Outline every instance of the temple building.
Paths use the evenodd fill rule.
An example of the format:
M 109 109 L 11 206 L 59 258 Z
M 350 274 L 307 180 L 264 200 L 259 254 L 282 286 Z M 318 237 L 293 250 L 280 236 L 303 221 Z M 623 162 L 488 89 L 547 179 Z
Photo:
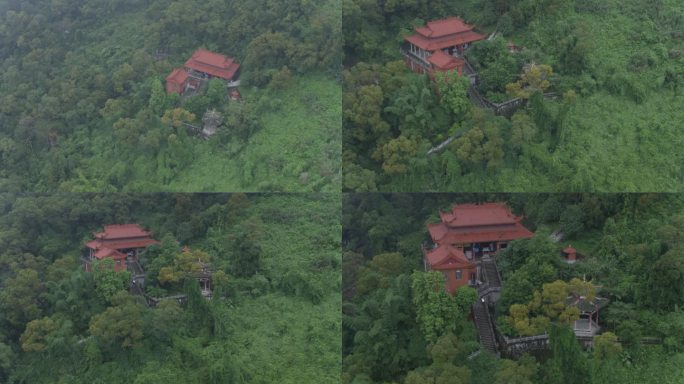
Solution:
M 487 282 L 490 286 L 495 285 L 500 286 L 500 279 L 494 262 L 490 257 L 500 250 L 506 248 L 510 241 L 532 237 L 533 233 L 525 228 L 520 222 L 523 217 L 513 215 L 509 208 L 503 203 L 487 203 L 483 204 L 464 204 L 454 205 L 450 212 L 440 212 L 440 223 L 428 224 L 428 231 L 434 245 L 430 247 L 423 247 L 424 262 L 426 271 L 435 270 L 441 271 L 445 276 L 445 289 L 452 294 L 458 288 L 465 285 L 478 286 L 482 281 Z
M 474 26 L 467 24 L 461 19 L 457 17 L 451 17 L 446 19 L 431 21 L 422 27 L 415 28 L 415 34 L 405 37 L 405 44 L 401 51 L 404 55 L 407 66 L 415 72 L 433 74 L 437 72 L 443 72 L 455 70 L 462 76 L 466 62 L 461 57 L 464 51 L 474 42 L 484 40 L 486 36 L 474 31 Z
M 224 80 L 228 83 L 228 87 L 235 87 L 238 85 L 237 78 L 239 74 L 240 65 L 232 58 L 200 48 L 194 52 L 192 56 L 186 61 L 183 68 L 175 68 L 166 78 L 166 87 L 167 93 L 178 93 L 182 94 L 189 90 L 195 90 L 199 88 L 204 81 L 213 78 L 218 78 Z
M 439 212 L 441 223 L 428 224 L 428 231 L 433 242 L 439 246 L 450 245 L 462 250 L 467 258 L 480 257 L 496 253 L 500 249 L 506 248 L 509 242 L 513 240 L 533 237 L 533 233 L 527 229 L 520 223 L 523 217 L 513 215 L 507 206 L 503 203 L 486 203 L 484 204 L 466 204 L 454 205 L 451 212 Z
M 474 286 L 477 284 L 477 265 L 472 261 L 466 258 L 462 250 L 446 245 L 447 246 L 438 247 L 432 250 L 423 249 L 424 256 L 425 271 L 438 271 L 444 274 L 445 280 L 445 287 L 446 291 L 452 294 L 460 287 L 465 285 Z
M 184 93 L 188 86 L 188 73 L 184 69 L 180 68 L 175 68 L 166 78 L 166 89 L 167 93 L 176 93 L 180 94 Z
M 107 258 L 113 259 L 115 263 L 115 270 L 118 271 L 126 270 L 129 262 L 137 262 L 138 255 L 149 246 L 159 242 L 153 239 L 151 233 L 142 229 L 138 224 L 123 224 L 121 225 L 105 225 L 103 231 L 94 233 L 95 239 L 87 242 L 85 245 L 89 249 L 89 253 L 83 260 L 84 271 L 90 272 L 92 269 L 91 263 L 95 260 L 101 260 Z

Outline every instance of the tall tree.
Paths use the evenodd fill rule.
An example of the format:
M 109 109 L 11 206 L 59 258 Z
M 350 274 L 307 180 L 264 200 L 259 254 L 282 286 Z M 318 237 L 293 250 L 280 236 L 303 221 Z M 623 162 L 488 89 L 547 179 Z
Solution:
M 235 234 L 227 236 L 225 240 L 226 244 L 226 248 L 229 252 L 231 264 L 230 269 L 231 274 L 241 277 L 248 277 L 252 276 L 261 270 L 262 266 L 261 259 L 261 246 L 254 240 L 253 235 L 244 230 L 242 230 Z
M 148 103 L 149 107 L 157 116 L 161 116 L 166 108 L 166 92 L 160 80 L 158 79 L 153 79 L 151 86 L 151 93 L 150 98 Z
M 678 307 L 684 306 L 684 247 L 680 246 L 667 252 L 655 261 L 648 272 L 645 283 L 646 288 L 645 291 L 646 304 L 653 308 L 663 311 L 671 311 Z
M 550 333 L 550 343 L 553 353 L 553 358 L 546 362 L 546 383 L 559 384 L 573 383 L 580 384 L 589 383 L 591 378 L 588 361 L 571 328 L 567 326 L 552 326 Z
M 3 310 L 4 316 L 9 322 L 13 326 L 18 330 L 30 321 L 39 317 L 41 313 L 40 302 L 44 291 L 44 287 L 39 278 L 38 272 L 34 269 L 22 269 L 17 272 L 15 277 L 5 280 L 4 286 L 0 294 L 0 305 Z
M 115 261 L 109 258 L 107 258 L 100 261 L 95 261 L 93 264 L 93 276 L 96 286 L 96 293 L 104 302 L 109 303 L 116 293 L 126 290 L 131 278 L 130 272 L 126 271 L 115 271 Z
M 97 339 L 100 344 L 106 348 L 119 347 L 126 349 L 136 348 L 140 346 L 143 339 L 143 324 L 142 316 L 144 307 L 126 292 L 122 291 L 114 295 L 111 300 L 113 305 L 100 314 L 93 316 L 90 323 L 89 330 L 90 334 Z
M 412 301 L 416 309 L 416 319 L 427 341 L 433 342 L 443 335 L 449 332 L 456 332 L 459 322 L 463 320 L 468 313 L 477 296 L 473 289 L 466 287 L 462 287 L 457 291 L 456 296 L 463 296 L 461 301 L 444 290 L 444 279 L 442 274 L 438 272 L 425 272 L 415 271 L 412 275 Z
M 503 361 L 496 373 L 496 380 L 494 384 L 533 384 L 537 382 L 536 377 L 538 369 L 538 364 L 534 358 L 528 355 L 527 355 L 516 361 L 505 359 Z
M 535 92 L 544 93 L 551 85 L 550 79 L 553 74 L 553 70 L 551 66 L 544 64 L 530 64 L 525 67 L 521 76 L 521 79 L 516 82 L 506 85 L 506 90 L 509 95 L 525 99 L 529 99 Z
M 471 106 L 471 103 L 468 97 L 468 89 L 470 86 L 470 79 L 466 76 L 460 76 L 455 71 L 447 72 L 438 72 L 435 79 L 440 97 L 440 101 L 459 121 L 467 113 Z

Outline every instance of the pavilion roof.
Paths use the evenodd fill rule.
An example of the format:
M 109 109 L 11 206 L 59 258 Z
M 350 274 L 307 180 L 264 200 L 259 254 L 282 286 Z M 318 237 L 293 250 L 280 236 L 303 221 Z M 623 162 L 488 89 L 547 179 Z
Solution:
M 95 239 L 90 241 L 86 242 L 85 246 L 96 251 L 105 249 L 120 250 L 134 248 L 143 248 L 159 242 L 152 238 L 150 232 L 145 230 L 137 224 L 121 224 L 119 225 L 105 225 L 103 231 L 94 233 Z
M 235 74 L 238 70 L 240 66 L 234 59 L 223 55 L 200 48 L 193 53 L 192 57 L 185 62 L 185 67 L 204 73 L 227 80 L 232 80 Z
M 485 35 L 473 31 L 473 26 L 466 23 L 461 19 L 457 17 L 451 17 L 446 19 L 430 21 L 424 26 L 415 29 L 416 33 L 410 36 L 406 37 L 407 41 L 427 51 L 431 51 L 468 43 L 485 39 Z
M 427 58 L 428 61 L 433 64 L 437 68 L 443 70 L 452 70 L 464 65 L 464 60 L 449 55 L 440 50 L 436 50 L 432 55 Z
M 109 248 L 103 247 L 99 249 L 92 255 L 99 260 L 102 260 L 103 258 L 124 259 L 126 258 L 126 255 L 116 250 Z
M 433 241 L 440 244 L 474 243 L 496 241 L 508 241 L 523 238 L 530 238 L 534 235 L 520 223 L 522 217 L 513 215 L 506 205 L 502 203 L 488 203 L 484 204 L 466 204 L 454 205 L 451 212 L 440 212 L 441 223 L 428 224 L 428 230 Z
M 118 224 L 114 225 L 105 225 L 103 231 L 101 232 L 94 233 L 94 236 L 98 239 L 106 240 L 120 239 L 142 237 L 149 237 L 151 233 L 145 230 L 137 224 Z
M 588 300 L 585 296 L 569 296 L 565 303 L 569 306 L 574 306 L 578 308 L 582 313 L 592 313 L 597 311 L 603 308 L 609 303 L 609 299 L 601 297 L 596 297 L 592 300 Z
M 166 81 L 169 82 L 179 84 L 183 84 L 187 79 L 188 78 L 188 74 L 184 69 L 180 68 L 176 68 L 166 77 Z
M 435 20 L 427 22 L 425 26 L 415 28 L 415 31 L 422 36 L 435 38 L 466 32 L 471 30 L 475 27 L 466 23 L 460 17 L 453 16 L 445 19 Z
M 564 253 L 567 254 L 577 253 L 577 250 L 570 245 L 564 249 L 563 250 Z
M 453 269 L 466 266 L 476 266 L 471 261 L 467 259 L 463 251 L 449 245 L 445 245 L 443 246 L 439 246 L 432 250 L 425 252 L 426 259 L 432 269 Z
M 105 241 L 95 240 L 87 242 L 86 246 L 91 249 L 96 250 L 103 248 L 110 248 L 118 250 L 126 249 L 143 248 L 147 247 L 151 245 L 159 243 L 158 241 L 150 238 L 146 239 L 141 239 L 119 240 Z
M 483 226 L 507 224 L 514 224 L 522 220 L 522 216 L 514 216 L 505 203 L 500 203 L 471 204 L 458 204 L 453 206 L 451 212 L 440 212 L 440 217 L 442 221 L 450 227 L 464 227 Z
M 507 231 L 503 230 L 499 231 L 478 231 L 458 233 L 448 232 L 440 236 L 435 234 L 444 233 L 439 229 L 434 228 L 443 225 L 441 224 L 431 224 L 429 227 L 429 231 L 434 242 L 441 244 L 455 244 L 464 243 L 462 244 L 502 241 L 510 241 L 523 238 L 530 238 L 534 235 L 532 233 L 526 230 L 519 230 Z

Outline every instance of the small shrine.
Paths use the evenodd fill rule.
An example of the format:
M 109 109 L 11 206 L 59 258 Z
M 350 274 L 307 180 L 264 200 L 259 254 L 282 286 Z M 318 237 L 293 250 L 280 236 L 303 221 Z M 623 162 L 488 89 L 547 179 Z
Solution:
M 563 250 L 562 249 L 561 254 L 565 262 L 569 264 L 573 264 L 577 261 L 578 257 L 577 254 L 577 250 L 570 245 Z

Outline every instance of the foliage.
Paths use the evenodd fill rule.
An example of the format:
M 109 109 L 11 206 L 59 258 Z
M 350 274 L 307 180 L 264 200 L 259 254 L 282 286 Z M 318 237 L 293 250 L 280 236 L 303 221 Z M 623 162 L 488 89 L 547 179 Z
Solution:
M 459 160 L 476 168 L 494 169 L 500 165 L 504 157 L 503 146 L 503 140 L 500 135 L 499 127 L 485 118 L 476 118 L 472 128 L 454 142 L 452 146 Z
M 41 352 L 47 348 L 47 338 L 58 329 L 58 324 L 52 319 L 46 316 L 45 318 L 31 321 L 27 324 L 26 329 L 20 338 L 22 349 L 27 352 Z
M 180 108 L 175 108 L 170 110 L 165 111 L 163 117 L 162 115 L 161 121 L 163 124 L 170 125 L 177 128 L 181 127 L 184 122 L 191 123 L 195 121 L 196 115 L 184 109 Z
M 95 261 L 92 266 L 94 280 L 96 287 L 96 292 L 103 301 L 109 303 L 117 292 L 123 291 L 127 288 L 131 278 L 130 272 L 126 271 L 115 272 L 115 263 L 113 259 L 107 258 L 100 261 Z
M 400 1 L 347 0 L 343 2 L 345 58 L 343 116 L 345 191 L 546 191 L 676 191 L 681 189 L 679 122 L 684 118 L 679 107 L 682 101 L 683 46 L 680 39 L 682 5 L 675 2 L 606 1 L 580 0 L 565 2 L 557 0 L 498 0 L 449 2 L 428 0 L 412 3 Z M 518 95 L 526 99 L 518 107 L 500 112 L 506 117 L 496 133 L 469 122 L 467 116 L 454 119 L 434 97 L 440 82 L 424 88 L 400 59 L 398 48 L 406 37 L 424 22 L 457 15 L 484 34 L 495 32 L 497 37 L 474 43 L 464 54 L 478 75 L 475 87 L 481 95 L 498 104 Z M 456 158 L 457 148 L 444 148 L 426 157 L 428 147 L 402 159 L 406 169 L 399 173 L 384 173 L 384 158 L 372 157 L 378 148 L 401 136 L 435 146 L 451 137 L 461 137 L 465 150 Z M 481 152 L 491 152 L 492 165 L 485 164 Z M 488 135 L 494 141 L 488 151 L 482 150 Z M 511 54 L 507 43 L 513 43 L 521 50 Z M 508 83 L 513 94 L 505 95 Z M 468 107 L 479 110 L 478 102 Z M 545 98 L 539 92 L 553 93 Z M 510 119 L 514 115 L 531 117 Z
M 594 301 L 596 288 L 589 282 L 585 282 L 574 277 L 569 283 L 559 280 L 542 285 L 542 292 L 535 290 L 531 301 L 526 304 L 513 304 L 510 308 L 510 316 L 505 317 L 505 321 L 521 335 L 526 336 L 531 336 L 547 331 L 551 323 L 556 323 L 568 325 L 579 319 L 580 313 L 579 309 L 568 304 L 568 297 L 583 297 L 589 301 Z
M 385 253 L 376 255 L 367 265 L 367 267 L 361 267 L 356 271 L 357 277 L 354 287 L 357 295 L 363 295 L 379 288 L 388 288 L 392 282 L 394 278 L 408 272 L 407 267 L 407 263 L 403 256 L 399 253 Z
M 460 76 L 455 72 L 447 73 L 439 72 L 436 75 L 435 83 L 436 82 L 440 97 L 440 102 L 458 119 L 462 118 L 470 108 L 471 104 L 467 94 L 470 83 L 468 78 Z
M 552 244 L 547 238 L 537 235 L 533 240 L 514 242 L 500 255 L 500 265 L 507 287 L 502 293 L 498 305 L 503 308 L 507 308 L 516 303 L 526 303 L 531 301 L 533 297 L 533 292 L 545 283 L 550 283 L 559 277 L 558 271 L 559 259 Z
M 412 300 L 416 310 L 417 321 L 427 341 L 434 342 L 441 336 L 448 333 L 457 331 L 457 326 L 468 314 L 471 306 L 477 298 L 477 293 L 470 287 L 461 287 L 453 297 L 443 289 L 444 282 L 442 273 L 436 272 L 417 272 L 412 273 Z
M 107 308 L 104 312 L 92 318 L 89 327 L 89 333 L 99 341 L 104 346 L 118 345 L 123 348 L 134 348 L 139 347 L 143 338 L 142 328 L 143 322 L 141 318 L 143 307 L 132 298 L 125 292 L 118 292 L 112 299 L 112 306 Z
M 487 95 L 493 92 L 504 93 L 506 84 L 512 83 L 515 79 L 517 74 L 520 70 L 520 58 L 509 52 L 506 43 L 505 39 L 498 37 L 497 38 L 476 43 L 467 53 L 468 58 L 478 72 L 478 89 L 483 95 Z
M 533 384 L 535 381 L 538 369 L 538 364 L 533 357 L 527 355 L 516 361 L 506 359 L 504 360 L 496 373 L 496 379 L 495 384 Z
M 548 383 L 589 383 L 590 379 L 590 374 L 588 361 L 575 337 L 573 330 L 566 326 L 557 326 L 555 325 L 551 327 L 550 338 L 550 342 L 553 353 L 553 358 L 547 363 L 546 368 L 545 376 Z
M 192 194 L 96 194 L 3 195 L 0 222 L 2 306 L 0 313 L 0 382 L 53 383 L 56 379 L 68 383 L 177 381 L 188 382 L 316 382 L 331 383 L 339 381 L 340 290 L 339 255 L 339 201 L 327 194 L 296 195 Z M 154 307 L 147 305 L 146 297 L 127 292 L 128 274 L 107 268 L 84 273 L 80 257 L 86 241 L 92 238 L 92 231 L 104 224 L 137 222 L 163 241 L 144 250 L 140 262 L 147 273 L 145 285 L 151 296 L 173 296 L 184 293 L 181 284 L 166 284 L 160 289 L 159 271 L 165 268 L 182 277 L 193 274 L 194 263 L 211 255 L 213 300 L 202 297 L 195 279 L 188 279 L 187 301 L 162 300 Z M 252 231 L 257 221 L 269 231 L 251 240 L 260 247 L 260 271 L 248 280 L 232 274 L 230 252 L 221 252 L 225 239 L 242 231 Z M 296 295 L 279 283 L 282 276 L 297 272 L 301 286 L 314 287 Z M 111 283 L 113 296 L 106 302 L 97 290 Z M 182 252 L 181 243 L 193 251 Z
M 251 229 L 252 233 L 248 232 L 250 228 L 239 232 L 226 238 L 226 242 L 225 249 L 229 252 L 231 264 L 230 270 L 233 275 L 241 277 L 248 277 L 252 276 L 260 271 L 262 267 L 261 258 L 262 249 L 257 241 L 258 231 L 261 229 Z
M 390 174 L 403 174 L 408 170 L 408 166 L 407 162 L 416 155 L 419 143 L 412 139 L 404 136 L 401 136 L 388 142 L 383 146 L 378 148 L 373 155 L 373 158 L 379 161 L 382 161 L 382 168 L 385 173 Z
M 16 276 L 6 280 L 2 291 L 0 294 L 0 303 L 2 306 L 5 317 L 14 327 L 17 327 L 39 317 L 41 313 L 41 309 L 39 306 L 39 299 L 42 295 L 44 288 L 39 279 L 37 270 L 27 268 L 17 271 Z
M 529 99 L 535 92 L 543 93 L 551 86 L 550 79 L 553 74 L 553 69 L 548 65 L 543 64 L 539 65 L 535 64 L 530 65 L 525 67 L 520 79 L 520 80 L 506 85 L 506 92 L 511 96 L 525 99 Z
M 146 2 L 130 0 L 61 1 L 39 0 L 28 4 L 3 0 L 0 24 L 7 26 L 0 31 L 0 64 L 7 77 L 3 79 L 1 142 L 3 185 L 34 191 L 196 191 L 255 190 L 274 179 L 268 173 L 279 175 L 279 185 L 264 189 L 297 191 L 334 190 L 339 183 L 339 148 L 339 77 L 341 58 L 341 11 L 338 3 L 327 0 L 313 4 L 300 0 L 262 0 L 253 4 L 171 0 Z M 201 140 L 182 122 L 197 125 L 189 115 L 172 112 L 184 110 L 200 118 L 208 108 L 227 115 L 234 102 L 228 102 L 224 80 L 209 81 L 197 96 L 183 97 L 165 92 L 163 80 L 174 67 L 179 67 L 199 47 L 232 56 L 240 63 L 241 91 L 245 103 L 265 105 L 261 108 L 244 108 L 242 120 L 252 122 L 232 138 Z M 279 151 L 297 155 L 281 159 L 286 172 L 260 160 Z M 304 170 L 296 168 L 312 168 L 309 182 L 300 184 L 299 177 Z M 300 99 L 298 94 L 315 94 L 316 104 Z M 281 140 L 287 134 L 305 143 Z M 247 169 L 252 178 L 245 177 L 240 170 Z M 277 103 L 284 105 L 282 109 L 270 106 Z M 267 86 L 273 76 L 273 87 Z
M 343 383 L 435 382 L 449 371 L 451 381 L 473 383 L 558 383 L 579 382 L 607 384 L 612 382 L 676 384 L 680 382 L 684 327 L 681 306 L 651 307 L 653 276 L 648 272 L 659 258 L 681 246 L 684 200 L 677 194 L 501 194 L 435 193 L 429 194 L 349 194 L 344 198 L 343 217 Z M 534 238 L 514 241 L 495 255 L 503 283 L 495 314 L 499 317 L 496 330 L 509 334 L 535 334 L 547 331 L 551 339 L 551 348 L 513 361 L 482 353 L 471 354 L 479 348 L 475 326 L 469 321 L 453 321 L 455 332 L 445 332 L 430 343 L 425 336 L 421 315 L 429 313 L 427 325 L 435 330 L 440 318 L 448 318 L 454 311 L 442 314 L 438 309 L 452 305 L 443 289 L 443 280 L 439 274 L 432 280 L 423 276 L 424 290 L 408 289 L 416 281 L 407 273 L 413 268 L 415 276 L 425 275 L 419 245 L 427 240 L 425 225 L 437 221 L 435 213 L 455 203 L 491 202 L 504 201 L 516 212 L 524 212 L 523 225 L 537 233 Z M 600 311 L 601 334 L 595 337 L 593 348 L 583 349 L 569 324 L 577 318 L 578 312 L 567 305 L 569 296 L 582 296 L 591 301 L 598 294 L 611 301 Z M 549 235 L 569 219 L 562 214 L 568 210 L 582 213 L 576 223 L 582 225 L 571 241 L 582 256 L 574 265 L 563 264 L 560 251 L 568 245 L 567 241 L 552 242 Z M 502 313 L 519 321 L 519 332 L 503 320 Z M 641 344 L 646 336 L 648 341 L 662 344 Z M 426 303 L 428 294 L 434 297 L 433 303 Z M 463 367 L 473 372 L 469 378 Z
M 649 299 L 649 304 L 651 307 L 663 310 L 672 310 L 684 305 L 684 248 L 680 247 L 669 251 L 657 259 L 651 268 L 648 273 L 647 282 L 650 288 L 647 295 Z
M 594 337 L 594 342 L 593 346 L 594 352 L 594 358 L 598 360 L 605 360 L 615 356 L 622 352 L 622 347 L 618 340 L 617 336 L 611 332 L 605 332 L 600 335 Z
M 187 280 L 192 280 L 197 274 L 201 273 L 206 266 L 212 261 L 209 255 L 201 250 L 191 250 L 185 246 L 180 253 L 177 253 L 173 260 L 173 265 L 160 268 L 158 278 L 159 283 L 163 284 L 183 282 Z

